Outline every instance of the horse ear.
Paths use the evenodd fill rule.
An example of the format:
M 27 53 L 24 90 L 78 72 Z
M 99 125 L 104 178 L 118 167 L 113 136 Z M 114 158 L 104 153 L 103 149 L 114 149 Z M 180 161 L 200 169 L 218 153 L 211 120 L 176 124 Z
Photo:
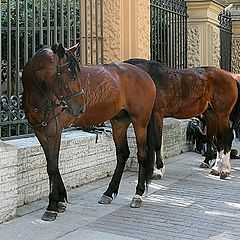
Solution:
M 58 43 L 54 43 L 51 47 L 52 51 L 55 53 L 57 53 L 58 45 Z
M 59 57 L 62 58 L 63 58 L 65 53 L 65 49 L 62 44 L 63 43 L 60 43 L 57 48 L 57 52 Z
M 68 49 L 70 51 L 73 53 L 75 53 L 78 49 L 80 46 L 80 40 L 78 43 Z

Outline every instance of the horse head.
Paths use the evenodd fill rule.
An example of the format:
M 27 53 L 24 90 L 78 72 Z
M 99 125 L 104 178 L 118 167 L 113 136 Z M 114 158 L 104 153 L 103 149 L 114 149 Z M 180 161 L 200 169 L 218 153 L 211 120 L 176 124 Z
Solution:
M 51 91 L 58 99 L 63 109 L 67 110 L 69 113 L 75 117 L 78 117 L 85 112 L 84 99 L 84 91 L 81 85 L 80 71 L 80 67 L 78 62 L 73 52 L 77 50 L 79 44 L 76 45 L 69 49 L 65 49 L 62 44 L 54 44 L 51 48 L 47 47 L 40 49 L 34 56 L 31 61 L 32 71 L 35 77 L 35 81 L 38 87 L 45 86 L 47 91 Z M 41 89 L 43 91 L 46 89 Z

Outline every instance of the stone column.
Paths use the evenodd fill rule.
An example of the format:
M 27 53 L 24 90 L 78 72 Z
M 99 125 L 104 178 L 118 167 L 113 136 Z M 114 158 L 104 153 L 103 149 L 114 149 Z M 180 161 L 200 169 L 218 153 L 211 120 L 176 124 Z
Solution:
M 120 33 L 121 25 L 121 13 L 120 9 L 121 5 L 121 0 L 110 0 L 112 1 L 103 0 L 103 23 L 104 53 L 104 62 L 107 63 L 115 61 L 120 61 L 121 57 L 121 48 L 120 43 L 121 37 Z
M 145 58 L 149 59 L 150 55 L 150 1 L 146 0 L 114 0 L 110 1 L 103 1 L 104 5 L 104 59 L 106 63 L 114 61 L 121 61 L 130 58 L 134 57 Z
M 219 13 L 223 10 L 223 5 L 215 1 L 203 0 L 187 0 L 187 6 L 189 18 L 188 19 L 188 45 L 188 67 L 201 66 L 211 66 L 220 67 L 219 59 L 220 61 L 220 31 L 218 27 L 219 23 L 218 18 Z
M 232 25 L 232 33 L 233 31 L 232 40 L 232 72 L 240 74 L 240 4 L 239 0 L 232 0 L 233 6 L 230 10 L 231 11 L 233 20 Z
M 239 15 L 239 19 L 233 19 L 232 32 L 233 30 L 232 41 L 232 72 L 240 74 L 240 17 Z

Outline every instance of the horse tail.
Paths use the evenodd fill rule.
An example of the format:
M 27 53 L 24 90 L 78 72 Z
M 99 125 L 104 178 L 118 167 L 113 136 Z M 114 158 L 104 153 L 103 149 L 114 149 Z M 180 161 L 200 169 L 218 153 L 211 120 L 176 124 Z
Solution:
M 146 140 L 147 148 L 147 163 L 145 167 L 146 167 L 146 184 L 148 185 L 151 181 L 153 173 L 154 168 L 155 152 L 155 140 L 156 142 L 155 135 L 156 137 L 155 130 L 155 113 L 156 111 L 154 106 L 151 115 L 150 120 L 147 127 L 147 136 Z
M 232 122 L 232 128 L 236 133 L 238 138 L 240 127 L 240 84 L 236 79 L 236 82 L 238 90 L 238 98 L 236 102 L 230 115 L 230 119 Z

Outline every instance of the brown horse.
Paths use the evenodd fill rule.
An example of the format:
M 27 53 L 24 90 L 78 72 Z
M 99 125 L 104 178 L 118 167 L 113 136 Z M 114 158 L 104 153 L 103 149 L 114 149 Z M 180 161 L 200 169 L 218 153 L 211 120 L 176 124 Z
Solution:
M 138 150 L 137 154 L 139 165 L 138 183 L 136 189 L 136 193 L 133 198 L 131 203 L 131 207 L 140 207 L 142 200 L 142 196 L 145 190 L 145 186 L 150 180 L 153 170 L 154 153 L 153 140 L 153 118 L 151 118 L 156 95 L 156 87 L 149 74 L 135 66 L 124 63 L 115 63 L 103 65 L 91 66 L 80 66 L 72 52 L 76 50 L 77 46 L 67 50 L 61 45 L 55 45 L 51 48 L 45 47 L 39 50 L 25 65 L 22 79 L 24 88 L 23 99 L 23 103 L 29 123 L 33 126 L 35 133 L 43 148 L 47 162 L 47 170 L 49 177 L 50 185 L 49 204 L 42 218 L 44 220 L 50 221 L 55 219 L 58 212 L 64 211 L 66 207 L 67 193 L 58 168 L 59 153 L 62 129 L 71 126 L 81 126 L 85 127 L 89 126 L 96 125 L 110 119 L 112 126 L 114 143 L 116 147 L 117 163 L 116 168 L 108 188 L 104 193 L 98 203 L 106 204 L 111 202 L 113 198 L 113 194 L 117 195 L 120 182 L 126 161 L 129 156 L 129 150 L 127 140 L 127 128 L 131 122 L 135 132 Z
M 218 175 L 223 179 L 230 175 L 231 169 L 229 158 L 233 137 L 232 131 L 230 127 L 229 120 L 230 115 L 234 107 L 238 109 L 235 113 L 233 121 L 233 126 L 240 121 L 240 104 L 239 97 L 240 89 L 239 84 L 231 73 L 214 67 L 200 67 L 189 69 L 185 69 L 179 70 L 170 68 L 157 61 L 150 61 L 142 59 L 130 59 L 125 62 L 135 65 L 148 72 L 154 81 L 157 89 L 157 93 L 155 107 L 156 111 L 155 116 L 155 129 L 158 140 L 155 145 L 156 157 L 156 164 L 158 169 L 164 168 L 161 156 L 161 145 L 163 121 L 163 117 L 172 117 L 180 119 L 184 119 L 194 117 L 204 112 L 208 131 L 208 136 L 215 136 L 218 151 L 216 162 L 212 169 L 211 174 Z
M 240 140 L 240 124 L 239 120 L 237 120 L 240 113 L 239 101 L 237 101 L 230 115 L 230 120 L 233 124 L 232 123 L 232 128 L 235 132 L 237 138 Z M 209 168 L 210 166 L 210 162 L 212 161 L 213 157 L 211 151 L 213 147 L 213 136 L 210 135 L 207 130 L 206 144 L 207 142 L 206 156 L 204 160 L 201 164 L 200 167 L 203 168 Z M 240 75 L 238 74 L 234 74 L 230 72 L 226 72 L 230 75 L 240 84 Z M 231 151 L 232 157 L 232 158 L 236 158 L 236 156 L 234 156 L 234 151 Z

